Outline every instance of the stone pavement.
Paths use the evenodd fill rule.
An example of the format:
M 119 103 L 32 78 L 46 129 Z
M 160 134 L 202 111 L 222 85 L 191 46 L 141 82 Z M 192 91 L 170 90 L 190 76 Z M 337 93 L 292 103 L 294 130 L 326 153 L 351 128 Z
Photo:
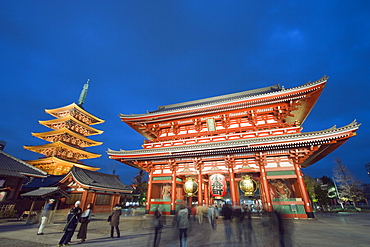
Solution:
M 330 213 L 315 214 L 316 219 L 284 220 L 284 240 L 285 246 L 337 246 L 370 246 L 370 214 L 364 213 L 344 213 L 340 214 Z M 110 238 L 110 227 L 106 221 L 107 214 L 94 214 L 93 220 L 89 225 L 88 238 L 84 244 L 77 244 L 76 233 L 72 239 L 71 246 L 102 246 L 106 247 L 123 246 L 131 246 L 140 247 L 153 246 L 154 231 L 150 226 L 150 215 L 122 216 L 120 222 L 121 238 Z M 259 247 L 266 246 L 280 246 L 276 227 L 272 221 L 268 221 L 258 215 L 252 215 L 252 230 L 249 244 L 243 235 L 240 242 L 236 234 L 236 225 L 233 226 L 233 235 L 230 243 L 226 242 L 223 222 L 221 218 L 214 231 L 206 221 L 200 226 L 196 221 L 188 231 L 188 247 L 227 246 L 255 246 Z M 36 235 L 38 225 L 26 225 L 24 221 L 0 221 L 0 246 L 57 246 L 62 235 L 63 221 L 56 221 L 45 228 L 44 235 Z M 180 246 L 178 238 L 178 230 L 172 227 L 172 216 L 166 216 L 166 224 L 162 231 L 159 246 L 164 247 Z

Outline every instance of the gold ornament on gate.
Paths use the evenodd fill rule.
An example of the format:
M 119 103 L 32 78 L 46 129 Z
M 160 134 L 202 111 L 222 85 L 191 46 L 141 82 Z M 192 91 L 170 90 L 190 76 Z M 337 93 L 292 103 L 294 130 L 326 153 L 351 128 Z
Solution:
M 185 194 L 186 192 L 189 197 L 191 197 L 195 195 L 195 194 L 198 190 L 198 185 L 194 180 L 192 177 L 187 177 L 186 180 L 187 180 L 184 184 L 184 188 Z
M 239 183 L 239 188 L 243 191 L 245 196 L 253 196 L 254 193 L 257 189 L 257 185 L 256 181 L 251 178 L 252 177 L 248 175 L 241 177 L 243 178 Z

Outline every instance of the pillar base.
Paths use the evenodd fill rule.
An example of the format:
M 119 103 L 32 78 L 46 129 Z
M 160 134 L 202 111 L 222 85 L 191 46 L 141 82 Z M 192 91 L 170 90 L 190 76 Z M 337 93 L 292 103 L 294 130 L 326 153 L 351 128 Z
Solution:
M 309 219 L 310 218 L 315 218 L 314 213 L 312 212 L 306 212 L 306 213 Z
M 145 214 L 149 214 L 149 210 L 146 209 L 145 212 Z
M 170 215 L 175 215 L 176 214 L 176 210 L 170 210 Z

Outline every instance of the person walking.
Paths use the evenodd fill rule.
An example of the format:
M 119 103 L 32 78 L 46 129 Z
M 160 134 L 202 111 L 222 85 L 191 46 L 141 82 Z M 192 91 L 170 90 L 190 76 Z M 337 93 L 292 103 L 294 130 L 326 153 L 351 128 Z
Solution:
M 177 217 L 178 223 L 179 233 L 180 247 L 186 247 L 187 245 L 187 230 L 189 227 L 190 226 L 188 217 L 189 215 L 188 210 L 185 205 L 181 205 L 180 210 L 178 213 Z
M 153 216 L 152 223 L 153 228 L 154 226 L 155 231 L 154 242 L 153 246 L 155 247 L 159 246 L 161 234 L 163 226 L 162 220 L 162 216 L 161 212 L 157 208 Z
M 210 225 L 213 228 L 211 229 L 215 229 L 215 209 L 211 204 L 208 208 L 207 213 L 208 220 Z
M 223 209 L 222 207 L 222 211 L 224 226 L 227 243 L 231 243 L 232 227 L 232 209 L 230 205 L 228 204 L 224 204 Z
M 42 235 L 44 234 L 43 231 L 46 224 L 50 216 L 53 205 L 55 200 L 53 199 L 49 199 L 48 203 L 45 206 L 42 212 L 41 218 L 41 222 L 39 227 L 38 230 L 37 235 Z
M 92 209 L 92 203 L 87 204 L 87 208 L 81 216 L 80 220 L 81 224 L 78 232 L 77 239 L 81 239 L 81 241 L 76 244 L 79 244 L 84 243 L 86 239 L 87 235 L 87 231 L 88 223 L 89 223 L 91 219 Z
M 120 234 L 119 225 L 120 217 L 122 213 L 122 209 L 119 204 L 116 204 L 112 211 L 111 215 L 110 213 L 111 221 L 110 219 L 111 233 L 111 238 L 115 237 L 114 236 L 114 228 L 116 229 L 117 237 L 118 238 L 120 238 Z
M 202 225 L 204 212 L 204 207 L 202 205 L 198 205 L 196 209 L 196 213 L 198 218 L 199 225 Z
M 214 209 L 215 217 L 215 224 L 218 224 L 219 212 L 218 206 L 216 204 Z
M 65 246 L 69 245 L 69 243 L 73 235 L 78 223 L 82 213 L 82 211 L 80 207 L 80 201 L 76 201 L 76 202 L 73 208 L 70 210 L 68 215 L 67 216 L 67 222 L 64 228 L 64 234 L 60 240 L 58 246 Z

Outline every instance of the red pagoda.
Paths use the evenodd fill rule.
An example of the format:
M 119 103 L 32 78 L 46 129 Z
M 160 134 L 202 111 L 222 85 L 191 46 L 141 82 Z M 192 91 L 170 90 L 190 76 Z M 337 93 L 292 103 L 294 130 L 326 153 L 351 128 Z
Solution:
M 122 151 L 107 150 L 110 157 L 127 165 L 147 171 L 149 175 L 147 199 L 147 212 L 153 212 L 159 205 L 166 214 L 175 214 L 181 204 L 211 205 L 218 200 L 230 201 L 234 205 L 250 203 L 260 204 L 265 211 L 279 210 L 283 217 L 294 218 L 314 218 L 311 204 L 303 178 L 302 170 L 318 161 L 333 151 L 355 134 L 360 125 L 355 121 L 343 127 L 304 133 L 301 126 L 321 94 L 329 78 L 325 76 L 318 80 L 287 89 L 278 84 L 268 87 L 176 104 L 161 106 L 157 110 L 141 114 L 120 115 L 120 119 L 146 138 L 143 149 Z

